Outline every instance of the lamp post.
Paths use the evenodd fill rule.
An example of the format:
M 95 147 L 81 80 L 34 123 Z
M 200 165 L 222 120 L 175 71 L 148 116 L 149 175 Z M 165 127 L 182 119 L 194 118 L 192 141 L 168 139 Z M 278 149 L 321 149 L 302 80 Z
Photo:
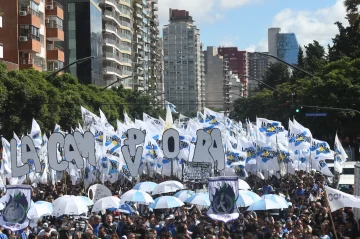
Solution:
M 291 67 L 292 68 L 293 68 L 302 72 L 309 76 L 314 77 L 315 77 L 314 75 L 296 66 L 286 62 L 286 61 L 283 60 L 275 56 L 268 54 L 259 52 L 255 52 L 253 53 L 268 57 L 273 58 Z
M 79 59 L 60 69 L 45 77 L 45 79 L 47 79 L 66 69 L 75 64 L 79 64 L 89 60 L 95 59 L 97 57 L 93 56 L 88 56 L 90 57 L 87 57 Z
M 102 90 L 105 90 L 113 85 L 122 81 L 123 80 L 130 78 L 132 78 L 132 76 L 126 76 L 128 77 L 120 78 L 119 78 L 115 81 L 104 87 Z

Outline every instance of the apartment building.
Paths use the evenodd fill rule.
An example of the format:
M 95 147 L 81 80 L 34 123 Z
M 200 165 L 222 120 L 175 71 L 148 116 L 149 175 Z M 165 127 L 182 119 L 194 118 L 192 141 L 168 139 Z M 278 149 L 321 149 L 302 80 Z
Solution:
M 225 61 L 227 61 L 229 69 L 233 72 L 231 73 L 237 75 L 240 80 L 242 86 L 239 90 L 239 94 L 243 97 L 247 97 L 248 95 L 248 72 L 248 52 L 246 51 L 239 51 L 237 47 L 219 47 L 218 49 L 219 55 L 223 56 Z
M 254 78 L 260 81 L 264 79 L 266 69 L 270 66 L 270 62 L 269 57 L 262 55 L 254 53 L 248 53 L 249 76 L 252 77 L 248 79 L 248 83 L 249 96 L 251 96 L 258 88 L 259 83 L 253 79 L 251 78 Z M 267 54 L 269 53 L 265 52 L 263 53 Z
M 133 24 L 133 4 L 131 0 L 99 0 L 99 6 L 102 11 L 102 35 L 103 73 L 104 84 L 108 85 L 125 77 L 132 75 L 132 53 L 133 55 L 132 43 L 134 31 Z M 131 77 L 119 82 L 127 88 L 133 88 Z
M 4 13 L 4 25 L 0 30 L 0 41 L 3 45 L 3 60 L 10 63 L 17 64 L 19 69 L 26 69 L 33 68 L 40 71 L 54 70 L 63 67 L 64 59 L 64 52 L 62 48 L 57 46 L 56 42 L 64 40 L 63 22 L 64 16 L 63 6 L 57 2 L 52 0 L 0 0 L 0 7 Z
M 190 112 L 195 112 L 203 108 L 205 99 L 204 86 L 205 86 L 204 71 L 204 56 L 202 50 L 202 45 L 200 41 L 200 31 L 194 24 L 194 19 L 190 16 L 188 11 L 182 10 L 170 9 L 169 14 L 169 24 L 164 26 L 163 30 L 164 50 L 164 79 L 165 99 L 175 105 L 176 105 L 178 111 L 183 113 Z

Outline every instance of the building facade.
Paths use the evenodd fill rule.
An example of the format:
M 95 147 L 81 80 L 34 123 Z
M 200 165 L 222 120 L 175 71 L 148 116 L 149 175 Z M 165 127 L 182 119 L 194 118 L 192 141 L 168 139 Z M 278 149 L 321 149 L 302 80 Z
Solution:
M 270 66 L 270 62 L 268 57 L 258 54 L 248 52 L 249 76 L 252 77 L 248 79 L 248 91 L 250 97 L 255 91 L 257 91 L 259 83 L 251 78 L 254 78 L 261 81 L 264 80 L 265 73 L 266 69 Z M 265 52 L 263 53 L 267 54 L 269 53 Z
M 205 81 L 206 83 L 205 107 L 216 109 L 223 110 L 224 102 L 224 93 L 223 89 L 224 81 L 224 62 L 223 57 L 218 54 L 216 47 L 209 46 L 205 52 L 204 50 L 205 66 Z
M 3 45 L 0 41 L 0 59 L 4 58 L 3 57 Z M 2 15 L 0 15 L 0 28 L 2 28 Z
M 232 74 L 237 75 L 240 80 L 241 86 L 240 88 L 239 86 L 239 94 L 243 97 L 247 97 L 248 95 L 248 72 L 248 52 L 246 51 L 239 51 L 237 47 L 219 47 L 218 49 L 219 55 L 223 56 L 224 57 L 224 61 L 228 62 L 228 66 L 229 68 L 232 72 Z
M 165 99 L 175 105 L 177 110 L 183 113 L 190 112 L 195 112 L 204 107 L 205 95 L 204 88 L 205 84 L 204 69 L 204 57 L 200 40 L 200 31 L 194 24 L 194 22 L 188 11 L 182 10 L 176 10 L 170 9 L 169 14 L 170 15 L 169 24 L 164 26 L 163 32 L 164 48 L 164 79 Z
M 8 63 L 18 65 L 18 69 L 26 69 L 33 68 L 40 71 L 52 71 L 63 67 L 64 59 L 64 52 L 62 48 L 57 46 L 57 41 L 64 41 L 63 21 L 64 15 L 63 6 L 57 2 L 52 0 L 15 0 L 11 1 L 5 0 L 0 0 L 0 7 L 4 14 L 4 25 L 0 30 L 0 41 L 3 45 L 3 60 Z
M 269 54 L 277 57 L 285 61 L 290 64 L 298 64 L 299 43 L 298 42 L 295 34 L 293 33 L 280 33 L 281 29 L 279 28 L 269 28 L 268 31 L 268 48 Z M 276 62 L 276 59 L 269 59 L 272 63 Z

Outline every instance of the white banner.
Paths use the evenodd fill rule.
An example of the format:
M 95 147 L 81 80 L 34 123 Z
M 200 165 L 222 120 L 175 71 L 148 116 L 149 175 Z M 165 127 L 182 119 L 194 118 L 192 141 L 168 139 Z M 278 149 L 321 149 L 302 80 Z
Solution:
M 335 189 L 325 186 L 325 189 L 330 207 L 331 211 L 332 212 L 345 207 L 351 207 L 360 208 L 360 199 L 353 195 L 345 193 Z
M 7 191 L 7 195 L 5 195 L 6 199 L 3 203 L 4 203 L 5 207 L 1 216 L 0 217 L 0 223 L 3 227 L 12 231 L 17 231 L 25 229 L 29 224 L 30 221 L 27 217 L 27 213 L 30 207 L 31 201 L 31 195 L 32 193 L 30 185 L 16 185 L 12 186 L 6 186 Z
M 238 197 L 239 192 L 238 177 L 227 177 L 223 176 L 221 177 L 213 177 L 209 178 L 208 183 L 209 193 L 209 197 L 211 204 L 211 206 L 208 211 L 207 214 L 210 218 L 214 220 L 226 222 L 237 219 L 239 215 L 236 204 L 236 201 Z

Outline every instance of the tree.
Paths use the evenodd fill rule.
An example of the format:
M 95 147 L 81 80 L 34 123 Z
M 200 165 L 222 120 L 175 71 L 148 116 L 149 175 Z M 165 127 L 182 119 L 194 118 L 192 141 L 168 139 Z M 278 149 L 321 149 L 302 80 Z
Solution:
M 287 82 L 290 80 L 290 73 L 288 68 L 285 64 L 281 63 L 272 63 L 268 69 L 266 69 L 263 82 L 273 87 L 282 83 Z M 268 87 L 264 86 L 266 85 L 261 84 L 259 84 L 259 87 L 261 90 Z
M 302 68 L 303 66 L 304 68 L 304 54 L 301 46 L 299 46 L 298 59 L 298 66 Z
M 82 122 L 81 116 L 80 105 L 99 115 L 100 107 L 110 122 L 115 126 L 117 119 L 123 119 L 123 113 L 125 109 L 133 117 L 142 118 L 142 112 L 145 112 L 152 116 L 156 117 L 160 114 L 164 114 L 163 110 L 156 108 L 149 96 L 145 95 L 139 95 L 134 91 L 121 88 L 109 90 L 102 90 L 102 88 L 94 85 L 86 85 L 80 84 L 76 78 L 69 74 L 64 74 L 60 76 L 54 76 L 47 80 L 45 78 L 45 74 L 34 70 L 6 71 L 5 66 L 0 63 L 0 110 L 1 134 L 7 138 L 11 138 L 14 132 L 19 135 L 26 134 L 31 127 L 32 118 L 35 118 L 39 124 L 44 133 L 52 132 L 56 123 L 60 125 L 64 130 L 69 130 L 77 126 L 79 122 Z
M 257 94 L 246 99 L 239 99 L 235 101 L 232 115 L 238 120 L 243 120 L 247 118 L 264 117 L 269 119 L 282 121 L 284 125 L 287 125 L 288 119 L 295 115 L 296 119 L 311 129 L 315 137 L 320 139 L 334 135 L 337 129 L 339 133 L 344 133 L 355 136 L 360 129 L 358 122 L 360 120 L 360 116 L 349 112 L 333 111 L 325 111 L 328 115 L 326 119 L 322 118 L 310 118 L 305 116 L 305 113 L 316 112 L 316 109 L 310 109 L 304 108 L 300 113 L 296 114 L 295 109 L 286 103 L 286 101 L 291 101 L 291 93 L 296 92 L 295 106 L 303 105 L 324 106 L 331 107 L 360 109 L 360 59 L 353 60 L 349 58 L 345 58 L 335 62 L 326 63 L 322 69 L 317 72 L 317 77 L 311 78 L 303 78 L 283 83 L 277 86 L 277 91 L 264 90 Z
M 324 65 L 326 61 L 324 58 L 325 54 L 325 50 L 324 47 L 319 44 L 319 42 L 314 40 L 313 43 L 308 44 L 305 48 L 306 57 L 305 58 L 305 69 L 313 73 L 317 72 Z

